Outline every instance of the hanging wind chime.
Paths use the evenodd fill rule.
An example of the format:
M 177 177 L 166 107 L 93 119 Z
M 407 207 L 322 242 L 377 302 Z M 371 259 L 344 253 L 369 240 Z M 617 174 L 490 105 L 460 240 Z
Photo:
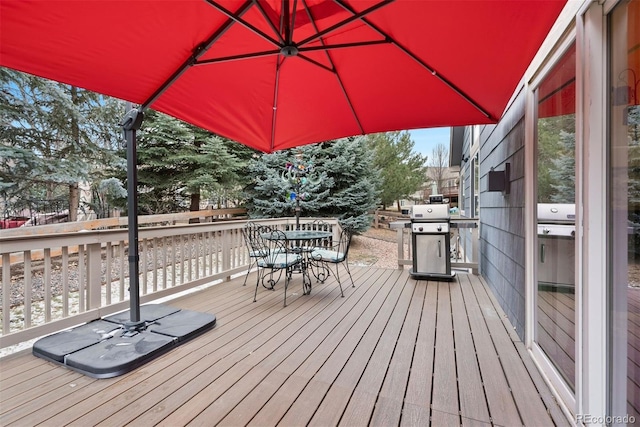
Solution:
M 299 151 L 295 156 L 294 162 L 287 162 L 281 176 L 283 181 L 290 184 L 293 189 L 289 192 L 288 196 L 289 200 L 294 201 L 295 203 L 296 230 L 300 230 L 299 220 L 301 209 L 300 204 L 300 200 L 305 200 L 309 198 L 309 193 L 304 191 L 304 187 L 309 184 L 314 185 L 318 184 L 320 181 L 319 177 L 313 173 L 314 167 L 312 163 L 305 165 L 302 160 L 303 156 Z

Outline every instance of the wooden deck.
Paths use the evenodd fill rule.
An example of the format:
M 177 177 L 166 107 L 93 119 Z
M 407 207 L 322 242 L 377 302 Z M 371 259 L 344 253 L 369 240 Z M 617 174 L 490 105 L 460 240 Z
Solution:
M 455 282 L 415 281 L 406 271 L 353 267 L 356 288 L 346 287 L 343 299 L 333 278 L 314 286 L 311 296 L 301 296 L 301 276 L 294 276 L 284 309 L 282 287 L 270 292 L 260 287 L 257 303 L 253 303 L 253 286 L 242 287 L 242 278 L 176 300 L 170 305 L 217 314 L 217 327 L 133 372 L 116 378 L 96 380 L 26 354 L 0 361 L 0 426 L 22 426 L 103 425 L 175 426 L 184 425 L 384 425 L 432 426 L 467 425 L 568 425 L 567 421 L 481 277 L 460 274 Z

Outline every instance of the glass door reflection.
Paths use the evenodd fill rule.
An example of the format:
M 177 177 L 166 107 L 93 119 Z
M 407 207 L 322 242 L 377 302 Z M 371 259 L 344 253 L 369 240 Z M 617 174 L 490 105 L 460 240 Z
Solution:
M 575 89 L 575 44 L 573 44 L 546 76 L 536 91 L 537 105 L 536 141 L 537 167 L 537 240 L 536 248 L 538 285 L 536 303 L 536 324 L 535 337 L 536 341 L 571 389 L 575 391 L 575 350 L 576 322 L 575 279 Z

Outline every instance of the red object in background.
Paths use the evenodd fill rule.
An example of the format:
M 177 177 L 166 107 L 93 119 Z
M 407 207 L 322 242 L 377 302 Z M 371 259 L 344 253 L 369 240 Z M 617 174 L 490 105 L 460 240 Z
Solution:
M 17 228 L 21 226 L 26 223 L 28 219 L 3 219 L 5 220 L 0 220 L 0 229 L 4 229 Z
M 490 123 L 498 121 L 518 82 L 565 4 L 565 0 L 477 1 L 349 1 L 345 0 L 255 1 L 69 1 L 20 0 L 0 2 L 0 65 L 142 104 L 265 152 L 347 136 L 392 130 Z

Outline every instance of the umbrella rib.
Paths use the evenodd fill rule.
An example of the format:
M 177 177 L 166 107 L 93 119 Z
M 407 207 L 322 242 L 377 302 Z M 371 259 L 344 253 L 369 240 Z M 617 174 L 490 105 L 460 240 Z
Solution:
M 452 90 L 469 103 L 485 116 L 490 119 L 497 122 L 497 118 L 494 117 L 488 112 L 478 103 L 449 80 L 427 64 L 406 48 L 364 17 L 359 17 L 364 23 L 384 37 L 390 40 L 390 42 L 404 53 L 415 61 Z M 356 13 L 350 6 L 346 4 L 341 0 L 333 0 L 350 13 Z
M 257 35 L 261 37 L 269 42 L 274 45 L 280 47 L 280 43 L 256 27 L 244 20 L 239 15 L 235 14 L 212 0 L 205 0 L 207 3 L 232 20 L 243 26 Z
M 281 10 L 283 23 L 284 23 L 283 31 L 285 35 L 285 44 L 290 44 L 291 42 L 290 22 L 289 17 L 289 0 L 282 0 L 282 6 Z
M 255 5 L 263 16 L 265 20 L 279 39 L 281 44 L 284 44 L 284 40 L 282 36 L 276 27 L 271 20 L 262 6 L 257 0 L 253 0 L 253 1 Z
M 365 133 L 361 122 L 356 112 L 352 102 L 348 94 L 341 78 L 329 53 L 325 50 L 325 54 L 327 57 L 333 68 L 334 73 L 349 107 L 353 115 L 354 119 L 360 130 L 361 134 Z M 303 5 L 311 23 L 312 23 L 315 31 L 318 32 L 318 28 L 308 7 L 305 0 L 303 0 Z M 324 46 L 324 41 L 320 38 L 320 43 Z
M 317 66 L 328 71 L 332 73 L 336 73 L 335 68 L 331 68 L 312 59 L 304 55 L 298 53 L 297 57 L 301 59 L 305 60 L 312 64 Z
M 316 33 L 316 34 L 305 39 L 297 43 L 297 46 L 302 46 L 318 39 L 329 33 L 330 33 L 354 21 L 360 19 L 364 19 L 365 16 L 393 2 L 395 0 L 384 0 L 379 3 L 364 10 L 362 12 L 356 13 L 348 8 L 345 7 L 348 11 L 354 14 L 354 15 L 324 30 Z
M 288 41 L 291 42 L 293 39 L 293 34 L 295 26 L 296 14 L 297 4 L 297 0 L 294 0 L 293 11 L 293 16 L 292 16 Z
M 186 70 L 195 64 L 199 57 L 203 55 L 216 41 L 232 27 L 235 22 L 233 19 L 229 19 L 207 39 L 195 47 L 192 53 L 174 72 L 145 102 L 140 105 L 139 110 L 143 111 L 156 101 Z M 248 0 L 239 8 L 236 14 L 239 17 L 246 13 L 250 8 L 252 4 L 252 0 Z
M 192 65 L 195 65 L 193 66 L 212 64 L 233 61 L 246 59 L 250 59 L 268 56 L 276 55 L 280 53 L 280 50 L 270 50 L 272 51 L 254 52 L 256 53 L 234 55 L 225 57 L 215 58 L 198 61 Z
M 390 44 L 392 40 L 384 39 L 386 40 L 367 41 L 341 44 L 316 46 L 312 47 L 300 48 L 299 52 L 323 51 L 341 49 L 346 48 L 367 46 L 371 45 L 386 44 Z

